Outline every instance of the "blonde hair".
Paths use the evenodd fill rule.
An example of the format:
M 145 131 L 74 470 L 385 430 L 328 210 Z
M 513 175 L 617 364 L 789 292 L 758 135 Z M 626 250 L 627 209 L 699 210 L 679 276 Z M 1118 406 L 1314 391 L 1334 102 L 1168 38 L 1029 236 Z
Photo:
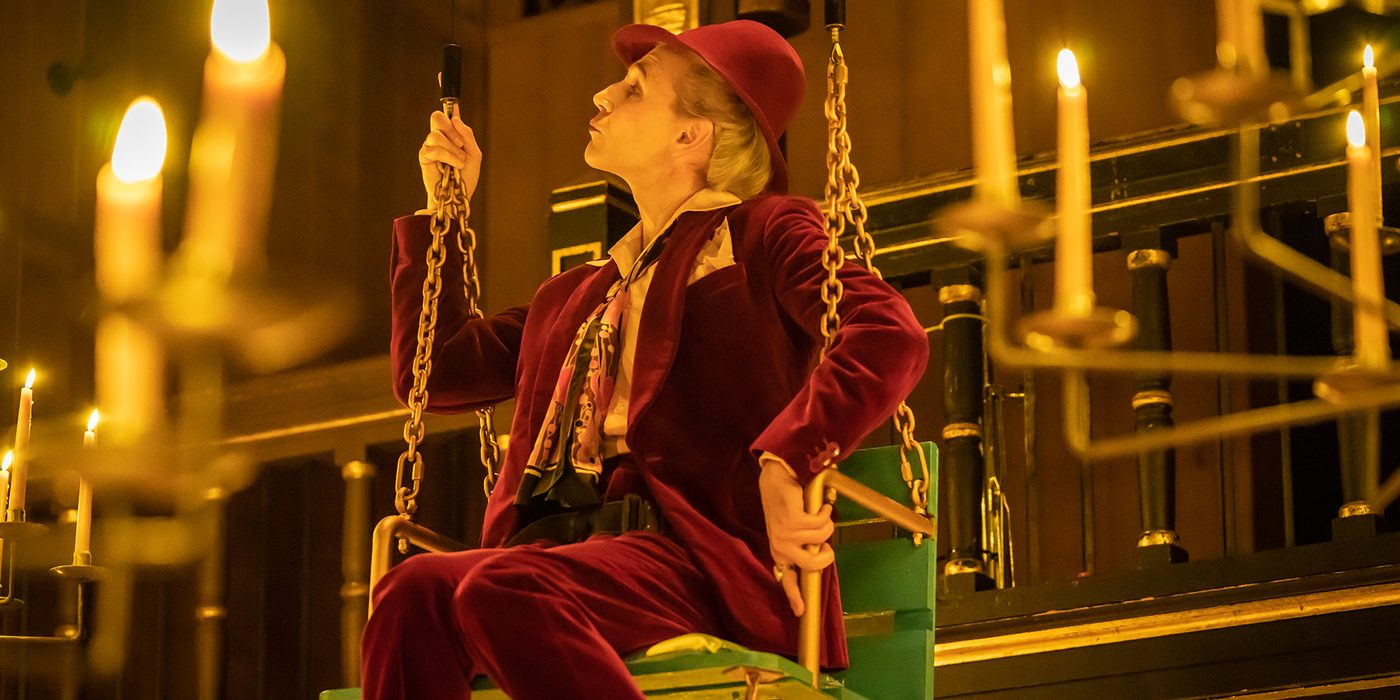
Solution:
M 690 68 L 676 82 L 675 112 L 682 117 L 708 120 L 714 124 L 713 149 L 705 175 L 708 188 L 729 192 L 744 200 L 763 192 L 773 176 L 772 158 L 764 135 L 746 104 L 735 94 L 726 81 L 700 58 L 691 52 L 663 47 L 684 57 Z

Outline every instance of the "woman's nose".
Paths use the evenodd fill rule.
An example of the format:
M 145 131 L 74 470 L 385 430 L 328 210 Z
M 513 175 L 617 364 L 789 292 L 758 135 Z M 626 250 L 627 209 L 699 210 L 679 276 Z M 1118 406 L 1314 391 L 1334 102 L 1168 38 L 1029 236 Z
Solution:
M 608 99 L 608 92 L 609 88 L 605 88 L 595 93 L 592 99 L 593 103 L 600 111 L 605 113 L 611 111 L 611 100 Z

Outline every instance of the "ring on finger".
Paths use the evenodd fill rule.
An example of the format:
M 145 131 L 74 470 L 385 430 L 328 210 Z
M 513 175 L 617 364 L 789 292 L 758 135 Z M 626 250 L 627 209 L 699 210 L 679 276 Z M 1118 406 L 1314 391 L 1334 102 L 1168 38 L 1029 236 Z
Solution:
M 786 572 L 790 567 L 792 565 L 775 563 L 772 570 L 775 581 L 781 582 L 784 578 Z

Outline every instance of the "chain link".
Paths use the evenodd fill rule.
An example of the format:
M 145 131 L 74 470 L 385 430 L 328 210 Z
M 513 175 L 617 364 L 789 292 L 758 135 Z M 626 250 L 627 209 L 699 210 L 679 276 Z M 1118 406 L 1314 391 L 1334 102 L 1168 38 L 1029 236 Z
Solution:
M 413 382 L 407 401 L 410 413 L 402 431 L 406 446 L 396 462 L 395 507 L 400 516 L 409 519 L 415 514 L 424 470 L 424 461 L 419 449 L 427 433 L 423 418 L 428 401 L 427 383 L 432 369 L 432 355 L 437 323 L 439 301 L 443 287 L 442 268 L 446 258 L 445 240 L 453 222 L 457 224 L 458 234 L 456 244 L 462 257 L 464 294 L 469 318 L 480 318 L 480 288 L 475 257 L 477 241 L 475 232 L 467 224 L 471 208 L 459 170 L 439 162 L 435 197 L 438 204 L 430 223 L 431 240 L 426 254 L 426 272 L 422 289 L 422 302 L 416 339 L 416 351 L 412 366 Z M 493 422 L 493 408 L 477 410 L 481 446 L 481 458 L 487 473 L 483 486 L 488 496 L 494 486 L 500 454 Z M 404 473 L 406 465 L 411 465 L 410 484 L 404 486 Z M 400 552 L 406 549 L 406 541 L 400 540 Z
M 822 301 L 827 305 L 820 326 L 823 339 L 822 360 L 829 351 L 841 323 L 838 307 L 844 291 L 837 275 L 845 257 L 839 241 L 849 225 L 854 229 L 855 255 L 867 269 L 878 278 L 883 278 L 874 261 L 876 246 L 866 227 L 868 210 L 858 193 L 860 180 L 858 171 L 851 159 L 851 141 L 847 128 L 846 95 L 848 72 L 840 42 L 840 27 L 831 29 L 832 50 L 828 67 L 828 93 L 824 108 L 828 124 L 827 172 L 824 213 L 826 222 L 827 244 L 822 260 L 828 274 L 820 289 Z M 914 510 L 922 516 L 928 513 L 929 470 L 926 456 L 914 436 L 915 416 L 905 401 L 901 401 L 892 417 L 900 438 L 899 454 L 902 478 L 909 487 Z M 911 453 L 916 456 L 921 468 L 919 477 L 915 478 L 910 458 Z M 915 545 L 921 544 L 922 535 L 914 534 Z

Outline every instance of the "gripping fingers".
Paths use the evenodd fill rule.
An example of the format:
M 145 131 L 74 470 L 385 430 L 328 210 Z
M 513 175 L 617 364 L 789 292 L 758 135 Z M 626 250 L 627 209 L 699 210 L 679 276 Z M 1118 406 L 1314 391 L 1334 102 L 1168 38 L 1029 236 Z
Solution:
M 823 569 L 831 565 L 834 561 L 834 552 L 829 544 L 822 543 L 819 549 L 812 550 L 807 547 L 789 541 L 780 543 L 773 543 L 772 549 L 783 559 L 789 561 L 801 569 L 810 571 Z
M 425 144 L 420 151 L 420 162 L 436 162 L 445 163 L 453 167 L 460 168 L 465 167 L 465 157 L 458 151 L 442 146 L 432 146 Z
M 788 575 L 783 578 L 781 585 L 785 593 L 794 616 L 800 617 L 804 610 L 804 605 L 799 586 L 797 572 L 790 571 Z
M 473 155 L 481 155 L 480 149 L 475 139 L 473 130 L 460 119 L 460 117 L 454 116 L 451 121 L 452 128 L 455 134 L 455 138 L 460 139 L 459 145 L 463 147 L 467 152 Z
M 430 131 L 438 132 L 450 139 L 453 144 L 460 148 L 464 146 L 466 140 L 463 134 L 459 132 L 457 125 L 466 126 L 458 119 L 451 119 L 444 113 L 440 111 L 433 111 L 430 118 Z
M 787 531 L 788 537 L 801 544 L 815 545 L 829 540 L 834 533 L 834 524 L 830 519 L 823 522 L 817 523 L 811 526 L 801 526 L 793 528 Z
M 807 547 L 799 548 L 800 553 L 792 557 L 792 562 L 804 571 L 817 571 L 822 570 L 834 563 L 834 552 L 829 544 L 823 544 L 815 551 L 810 551 Z

